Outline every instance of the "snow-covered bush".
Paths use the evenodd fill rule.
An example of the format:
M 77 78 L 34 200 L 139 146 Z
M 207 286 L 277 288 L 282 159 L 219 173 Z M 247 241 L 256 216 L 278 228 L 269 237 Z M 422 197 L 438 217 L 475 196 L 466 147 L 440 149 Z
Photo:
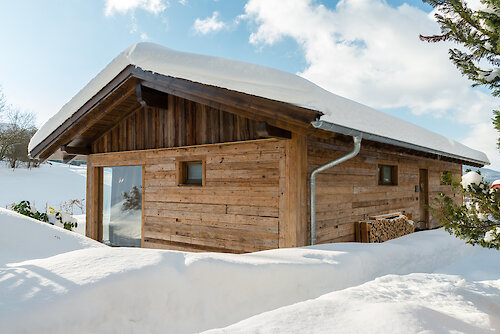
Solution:
M 48 207 L 49 212 L 39 212 L 34 205 L 33 205 L 28 201 L 22 201 L 18 204 L 14 204 L 11 206 L 12 210 L 19 213 L 32 218 L 36 219 L 40 221 L 50 223 L 48 224 L 59 226 L 65 229 L 72 231 L 72 229 L 77 227 L 77 219 L 72 216 L 60 210 L 57 210 L 51 207 Z
M 457 204 L 452 198 L 443 193 L 439 193 L 439 198 L 435 199 L 434 205 L 431 209 L 435 217 L 437 217 L 444 226 L 447 231 L 462 239 L 465 239 L 467 243 L 474 245 L 478 244 L 487 248 L 491 248 L 500 249 L 500 192 L 494 189 L 490 189 L 490 185 L 484 181 L 480 174 L 470 171 L 462 177 L 461 183 L 455 180 L 448 174 L 443 176 L 443 181 L 451 186 L 455 190 L 460 189 L 464 197 L 464 204 Z
M 476 172 L 472 171 L 468 171 L 464 176 L 463 174 L 461 184 L 464 189 L 466 189 L 473 184 L 481 184 L 481 183 L 483 179 L 481 175 Z
M 36 208 L 35 206 L 31 205 L 29 201 L 21 201 L 20 203 L 11 205 L 12 210 L 26 216 L 39 220 L 39 221 L 48 222 L 48 217 L 46 213 L 39 212 Z
M 59 210 L 57 210 L 52 207 L 48 207 L 49 213 L 47 214 L 49 223 L 53 225 L 62 225 L 63 228 L 72 231 L 72 229 L 77 227 L 77 222 L 76 218 L 75 218 L 69 214 L 66 213 Z

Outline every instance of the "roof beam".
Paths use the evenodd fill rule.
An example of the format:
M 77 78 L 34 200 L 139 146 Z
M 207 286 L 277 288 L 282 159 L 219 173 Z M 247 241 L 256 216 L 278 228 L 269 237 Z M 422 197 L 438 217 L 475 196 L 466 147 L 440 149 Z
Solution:
M 118 96 L 118 97 L 114 102 L 99 113 L 96 117 L 91 120 L 88 121 L 83 128 L 82 128 L 77 132 L 75 137 L 78 136 L 82 135 L 84 133 L 103 118 L 104 118 L 107 112 L 108 111 L 113 109 L 117 106 L 119 105 L 132 95 L 133 95 L 136 90 L 136 88 L 135 87 L 131 87 L 126 91 Z
M 269 137 L 280 138 L 291 139 L 292 135 L 290 131 L 286 130 L 276 127 L 270 125 L 265 122 L 260 122 L 256 123 L 256 133 L 259 138 L 271 138 Z
M 62 145 L 64 146 L 61 146 L 61 151 L 66 154 L 71 155 L 87 155 L 91 154 L 91 150 L 90 147 L 74 147 L 66 145 Z
M 65 154 L 63 157 L 63 163 L 67 164 L 69 163 L 77 157 L 77 155 L 73 155 L 69 154 L 70 155 Z

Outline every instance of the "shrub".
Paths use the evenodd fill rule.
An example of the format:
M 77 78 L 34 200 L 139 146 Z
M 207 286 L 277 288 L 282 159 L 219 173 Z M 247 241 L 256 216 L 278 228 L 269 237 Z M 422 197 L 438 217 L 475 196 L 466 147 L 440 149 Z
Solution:
M 61 225 L 65 229 L 72 231 L 72 229 L 78 226 L 77 220 L 70 215 L 60 210 L 56 210 L 52 207 L 48 207 L 49 213 L 43 212 L 39 212 L 35 207 L 31 205 L 29 201 L 22 201 L 18 204 L 14 204 L 11 206 L 12 210 L 19 213 L 24 215 L 52 225 Z
M 48 207 L 49 211 L 48 218 L 49 218 L 49 222 L 52 224 L 56 223 L 56 221 L 60 223 L 63 227 L 65 229 L 72 231 L 72 228 L 76 228 L 78 224 L 76 219 L 69 214 L 66 213 L 59 210 L 56 210 L 52 207 Z
M 38 220 L 44 222 L 49 222 L 48 216 L 46 213 L 42 213 L 38 211 L 35 207 L 31 205 L 29 201 L 22 201 L 18 204 L 16 204 L 12 205 L 12 210 L 19 213 L 24 215 Z
M 81 214 L 84 214 L 86 210 L 85 203 L 85 199 L 73 199 L 75 200 L 70 200 L 62 203 L 60 206 L 63 211 L 73 215 L 75 211 L 75 208 L 79 210 Z

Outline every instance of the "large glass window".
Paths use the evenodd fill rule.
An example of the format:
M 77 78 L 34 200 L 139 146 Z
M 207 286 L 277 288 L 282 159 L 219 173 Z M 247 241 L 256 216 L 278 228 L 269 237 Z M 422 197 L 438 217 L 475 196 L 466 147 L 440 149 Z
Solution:
M 141 247 L 142 207 L 142 166 L 121 166 L 119 167 L 109 167 L 103 168 L 103 243 L 113 246 L 118 246 Z

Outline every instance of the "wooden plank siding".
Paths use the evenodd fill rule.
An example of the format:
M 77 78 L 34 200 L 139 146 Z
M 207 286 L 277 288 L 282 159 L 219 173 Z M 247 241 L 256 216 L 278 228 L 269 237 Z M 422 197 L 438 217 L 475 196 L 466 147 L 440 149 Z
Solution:
M 429 181 L 429 198 L 430 204 L 440 191 L 456 196 L 457 200 L 461 200 L 460 194 L 453 194 L 450 187 L 440 184 L 441 172 L 450 171 L 456 177 L 460 177 L 462 165 L 415 156 L 379 147 L 366 141 L 361 144 L 361 151 L 356 157 L 317 175 L 316 197 L 317 205 L 317 243 L 349 241 L 355 241 L 355 232 L 354 223 L 373 215 L 385 213 L 392 211 L 405 211 L 412 214 L 415 223 L 420 220 L 418 194 L 414 191 L 419 182 L 419 168 L 428 169 Z M 308 176 L 317 167 L 343 155 L 352 150 L 352 141 L 343 141 L 336 138 L 325 139 L 310 137 L 307 142 Z M 377 169 L 379 164 L 397 166 L 398 179 L 396 185 L 378 185 Z M 431 218 L 429 228 L 438 227 L 438 222 Z
M 238 141 L 244 141 L 258 139 L 255 128 L 257 122 L 249 119 L 178 97 L 168 95 L 167 108 L 151 107 L 145 107 L 139 108 L 121 120 L 95 140 L 92 144 L 92 153 L 102 153 L 185 146 Z
M 95 182 L 95 175 L 105 166 L 143 165 L 143 247 L 173 249 L 196 251 L 213 251 L 238 253 L 250 252 L 279 247 L 280 225 L 285 222 L 280 219 L 280 157 L 286 154 L 286 140 L 264 139 L 237 143 L 198 145 L 176 148 L 95 154 L 89 155 L 89 183 Z M 205 161 L 206 177 L 204 186 L 178 186 L 176 174 L 178 161 L 201 160 Z M 88 235 L 94 237 L 99 220 L 96 206 L 88 207 Z M 98 197 L 89 185 L 91 191 L 88 192 L 90 202 L 94 203 Z

